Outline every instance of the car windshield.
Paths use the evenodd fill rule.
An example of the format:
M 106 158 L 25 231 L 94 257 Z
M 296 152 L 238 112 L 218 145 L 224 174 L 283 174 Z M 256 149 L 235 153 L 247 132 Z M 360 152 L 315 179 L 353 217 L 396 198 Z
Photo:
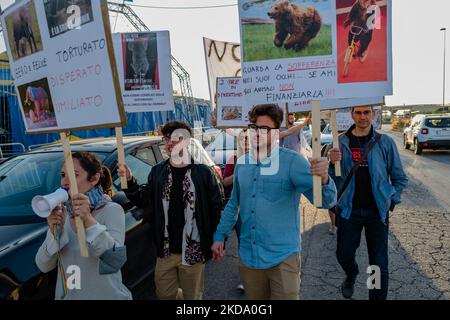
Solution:
M 50 193 L 57 189 L 60 185 L 60 172 L 62 163 L 64 158 L 63 153 L 56 152 L 54 153 L 41 153 L 21 155 L 10 159 L 0 164 L 0 217 L 6 217 L 32 215 L 31 204 L 32 198 L 37 195 L 45 195 Z M 106 156 L 97 154 L 98 160 L 103 161 Z
M 436 118 L 426 119 L 426 123 L 425 121 L 426 126 L 433 128 L 450 128 L 450 117 L 448 118 Z

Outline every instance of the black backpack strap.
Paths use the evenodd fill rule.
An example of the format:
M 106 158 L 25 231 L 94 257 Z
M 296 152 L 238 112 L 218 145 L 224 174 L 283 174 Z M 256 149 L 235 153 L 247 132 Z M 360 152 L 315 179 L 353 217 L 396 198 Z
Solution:
M 338 193 L 338 199 L 338 203 L 340 199 L 348 186 L 353 176 L 357 171 L 364 160 L 366 160 L 369 153 L 372 148 L 377 144 L 381 137 L 381 134 L 375 132 L 375 136 L 370 142 L 366 148 L 364 154 L 352 168 L 350 172 L 347 176 L 344 182 L 342 187 Z

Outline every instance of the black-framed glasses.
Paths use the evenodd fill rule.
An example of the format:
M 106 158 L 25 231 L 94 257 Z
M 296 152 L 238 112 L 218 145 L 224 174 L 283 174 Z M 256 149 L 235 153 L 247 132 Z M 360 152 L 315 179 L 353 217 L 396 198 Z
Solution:
M 357 110 L 353 111 L 354 114 L 359 116 L 363 115 L 367 116 L 371 114 L 372 112 L 371 110 L 359 111 L 355 111 Z
M 269 131 L 274 130 L 277 128 L 272 128 L 268 126 L 258 126 L 255 124 L 249 124 L 248 127 L 249 130 L 256 131 L 262 131 L 260 130 L 267 132 L 271 132 Z

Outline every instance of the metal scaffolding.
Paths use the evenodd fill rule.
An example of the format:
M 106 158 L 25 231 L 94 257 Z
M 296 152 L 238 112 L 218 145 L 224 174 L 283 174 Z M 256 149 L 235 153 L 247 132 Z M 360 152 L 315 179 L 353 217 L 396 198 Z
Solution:
M 185 69 L 172 55 L 171 58 L 171 66 L 173 74 L 178 78 L 180 86 L 182 103 L 184 108 L 183 112 L 183 116 L 188 123 L 195 126 L 195 122 L 201 120 L 196 109 L 195 111 L 195 102 L 193 96 L 190 77 L 189 73 Z M 120 3 L 108 2 L 108 8 L 110 12 L 121 14 L 126 18 L 137 31 L 151 31 L 134 11 L 126 4 Z

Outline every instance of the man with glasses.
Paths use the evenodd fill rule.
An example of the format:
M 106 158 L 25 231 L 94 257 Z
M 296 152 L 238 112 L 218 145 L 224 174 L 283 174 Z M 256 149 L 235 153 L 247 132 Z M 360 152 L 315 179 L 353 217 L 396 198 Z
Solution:
M 241 223 L 239 252 L 240 262 L 239 267 L 247 298 L 260 300 L 271 299 L 298 299 L 300 282 L 300 219 L 299 206 L 301 193 L 313 202 L 313 175 L 321 176 L 323 202 L 325 209 L 333 206 L 336 200 L 336 189 L 333 181 L 328 175 L 328 160 L 324 158 L 310 160 L 311 164 L 296 152 L 278 146 L 279 129 L 283 118 L 283 113 L 277 104 L 256 105 L 249 113 L 249 133 L 250 151 L 238 159 L 234 172 L 233 187 L 231 197 L 225 208 L 215 234 L 212 248 L 214 260 L 219 261 L 224 257 L 224 239 L 230 233 L 239 217 Z
M 351 298 L 353 294 L 355 281 L 359 271 L 355 259 L 355 253 L 360 244 L 361 234 L 363 227 L 365 231 L 370 266 L 375 266 L 380 272 L 379 286 L 369 290 L 369 299 L 379 299 L 383 300 L 387 299 L 389 273 L 388 268 L 388 249 L 389 211 L 393 211 L 395 205 L 399 203 L 401 194 L 407 183 L 407 178 L 404 172 L 397 148 L 393 139 L 386 135 L 381 135 L 374 130 L 372 123 L 375 114 L 372 107 L 356 107 L 351 109 L 354 124 L 347 132 L 339 136 L 339 144 L 340 150 L 334 147 L 330 152 L 330 175 L 334 177 L 334 165 L 335 161 L 341 161 L 342 176 L 334 178 L 341 196 L 336 207 L 337 211 L 337 259 L 347 276 L 341 286 L 341 292 L 345 298 Z M 353 174 L 349 176 L 352 170 Z
M 169 159 L 160 163 L 153 167 L 149 175 L 147 184 L 139 185 L 127 165 L 121 164 L 117 174 L 122 177 L 126 176 L 128 183 L 128 189 L 124 190 L 126 195 L 131 202 L 138 207 L 147 209 L 144 220 L 150 224 L 152 229 L 151 234 L 157 249 L 157 260 L 155 272 L 155 280 L 156 292 L 159 299 L 177 299 L 178 288 L 182 288 L 183 298 L 189 300 L 201 299 L 204 286 L 204 274 L 205 262 L 211 258 L 211 247 L 214 233 L 220 218 L 221 210 L 223 206 L 223 194 L 214 173 L 211 168 L 205 165 L 193 163 L 188 148 L 192 134 L 191 128 L 183 122 L 173 121 L 166 124 L 162 129 L 163 139 Z

